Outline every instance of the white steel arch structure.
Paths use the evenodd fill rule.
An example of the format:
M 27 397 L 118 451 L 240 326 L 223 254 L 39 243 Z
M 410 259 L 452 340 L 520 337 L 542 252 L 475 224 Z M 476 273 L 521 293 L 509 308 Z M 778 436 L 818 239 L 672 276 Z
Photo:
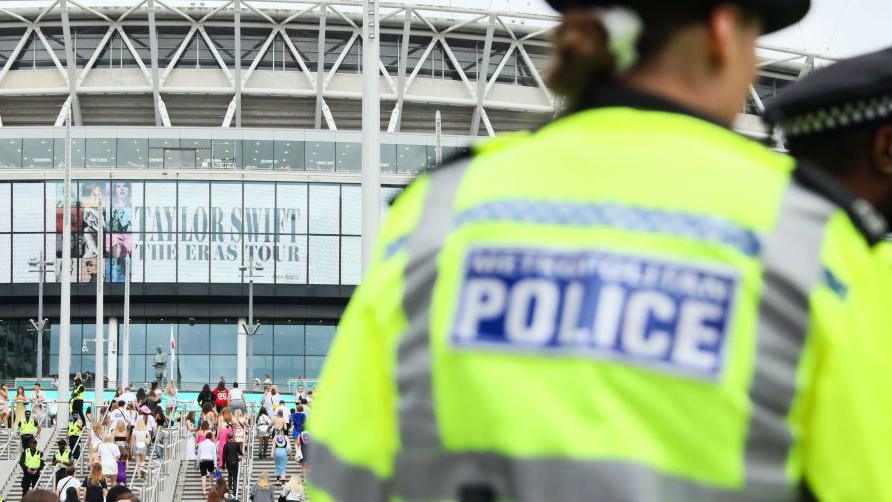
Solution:
M 0 10 L 0 120 L 5 125 L 62 125 L 68 109 L 72 106 L 75 125 L 238 126 L 319 129 L 359 129 L 361 113 L 361 3 L 344 0 L 304 2 L 288 0 L 218 0 L 179 2 L 172 0 L 121 0 L 122 6 L 92 6 L 83 0 L 36 0 Z M 551 16 L 397 3 L 381 3 L 381 57 L 379 61 L 383 131 L 432 131 L 434 111 L 442 110 L 444 133 L 473 135 L 533 127 L 557 114 L 561 105 L 542 81 L 550 51 L 549 36 L 559 19 Z M 823 56 L 763 46 L 762 75 L 743 111 L 756 116 L 776 89 L 830 59 Z M 744 113 L 739 127 L 759 135 L 759 120 Z

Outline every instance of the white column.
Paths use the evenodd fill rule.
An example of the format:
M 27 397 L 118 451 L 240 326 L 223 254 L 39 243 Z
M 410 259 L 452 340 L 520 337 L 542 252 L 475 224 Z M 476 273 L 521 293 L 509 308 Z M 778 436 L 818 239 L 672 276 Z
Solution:
M 109 389 L 116 389 L 118 384 L 118 318 L 108 318 L 108 331 L 109 341 L 107 358 L 108 357 L 107 373 L 109 378 Z
M 380 104 L 379 85 L 380 81 L 379 58 L 378 0 L 363 0 L 363 16 L 362 75 L 363 87 L 362 110 L 362 177 L 361 200 L 362 212 L 361 235 L 361 260 L 363 275 L 367 270 L 371 261 L 379 228 L 380 210 Z
M 239 318 L 236 325 L 237 333 L 237 380 L 244 391 L 248 391 L 250 384 L 247 372 L 248 365 L 247 362 L 247 337 L 243 327 L 248 321 L 244 318 Z

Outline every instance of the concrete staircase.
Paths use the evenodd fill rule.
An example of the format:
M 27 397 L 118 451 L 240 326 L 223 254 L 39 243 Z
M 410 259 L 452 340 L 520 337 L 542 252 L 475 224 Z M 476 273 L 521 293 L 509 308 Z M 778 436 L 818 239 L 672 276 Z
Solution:
M 177 485 L 175 500 L 186 502 L 203 502 L 207 498 L 202 494 L 200 477 L 197 462 L 183 461 Z M 260 474 L 264 472 L 269 473 L 274 489 L 274 501 L 279 497 L 283 486 L 277 483 L 274 476 L 275 470 L 272 458 L 259 459 L 259 444 L 255 444 L 253 459 L 253 470 L 247 494 L 239 494 L 240 501 L 249 501 L 250 487 L 254 486 Z M 287 473 L 287 479 L 293 474 L 302 475 L 300 464 L 289 457 Z M 223 470 L 223 479 L 227 479 L 227 471 Z M 247 462 L 248 458 L 243 456 L 242 463 Z
M 53 476 L 54 470 L 52 463 L 54 456 L 58 449 L 57 442 L 63 433 L 61 430 L 49 429 L 42 432 L 38 442 L 38 449 L 43 452 L 44 467 L 41 481 L 45 483 L 48 480 Z M 16 502 L 21 500 L 22 496 L 21 484 L 23 473 L 17 462 L 21 453 L 21 444 L 19 438 L 14 438 L 11 444 L 13 447 L 12 452 L 14 461 L 12 474 L 8 479 L 4 488 L 4 500 L 10 502 Z M 17 433 L 4 431 L 2 435 L 3 443 L 9 438 L 8 434 L 17 434 Z

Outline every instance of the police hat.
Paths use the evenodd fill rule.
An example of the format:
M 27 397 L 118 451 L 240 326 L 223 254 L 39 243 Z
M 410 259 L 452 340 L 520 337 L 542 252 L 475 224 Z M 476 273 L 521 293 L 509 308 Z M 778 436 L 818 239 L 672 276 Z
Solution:
M 763 118 L 770 125 L 780 126 L 789 138 L 848 130 L 883 123 L 892 124 L 892 48 L 858 57 L 844 60 L 811 73 L 799 81 L 784 88 L 767 105 Z
M 709 9 L 724 3 L 731 3 L 736 4 L 758 15 L 764 24 L 764 32 L 768 33 L 780 30 L 798 22 L 808 13 L 812 0 L 676 0 L 672 3 L 678 10 L 689 9 Z M 550 6 L 560 12 L 564 12 L 573 7 L 628 7 L 632 9 L 645 11 L 649 7 L 669 0 L 547 0 Z

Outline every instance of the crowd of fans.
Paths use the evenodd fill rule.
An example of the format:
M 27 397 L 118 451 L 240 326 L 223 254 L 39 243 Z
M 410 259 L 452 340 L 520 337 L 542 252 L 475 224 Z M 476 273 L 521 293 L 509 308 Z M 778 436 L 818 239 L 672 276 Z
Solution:
M 0 385 L 0 427 L 17 428 L 23 445 L 19 461 L 23 473 L 21 488 L 26 500 L 36 500 L 42 490 L 33 490 L 44 468 L 52 465 L 56 500 L 63 502 L 112 502 L 111 494 L 127 494 L 125 500 L 136 500 L 135 495 L 126 491 L 127 485 L 146 476 L 147 464 L 152 455 L 164 456 L 163 442 L 156 441 L 167 427 L 181 426 L 186 435 L 184 456 L 200 474 L 203 496 L 210 502 L 233 500 L 243 456 L 247 453 L 247 440 L 251 431 L 255 433 L 257 453 L 260 459 L 271 457 L 274 462 L 274 473 L 262 472 L 248 494 L 253 502 L 304 501 L 303 487 L 309 469 L 304 456 L 309 446 L 309 435 L 304 429 L 313 399 L 313 390 L 300 384 L 290 404 L 269 381 L 265 385 L 260 408 L 254 413 L 255 405 L 249 411 L 244 393 L 235 382 L 229 389 L 222 377 L 213 390 L 207 383 L 197 397 L 198 412 L 178 406 L 176 385 L 169 381 L 163 391 L 157 382 L 135 391 L 129 387 L 118 389 L 106 408 L 99 409 L 95 419 L 91 408 L 83 406 L 84 387 L 81 378 L 76 377 L 71 404 L 71 414 L 64 439 L 58 440 L 58 448 L 52 459 L 45 459 L 37 447 L 41 421 L 49 410 L 45 396 L 37 384 L 29 397 L 20 386 L 14 401 L 16 408 L 11 414 L 5 386 Z M 75 465 L 82 455 L 87 455 L 88 474 L 81 479 L 75 475 Z M 295 463 L 302 463 L 302 476 L 295 475 Z

